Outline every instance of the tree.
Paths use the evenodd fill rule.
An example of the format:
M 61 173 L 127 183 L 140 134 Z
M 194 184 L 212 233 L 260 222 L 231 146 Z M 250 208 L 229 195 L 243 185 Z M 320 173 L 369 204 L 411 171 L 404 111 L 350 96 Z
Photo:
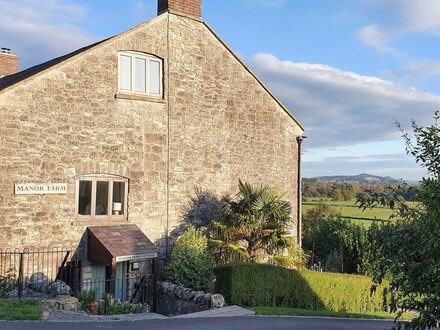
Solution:
M 440 322 L 440 210 L 440 136 L 439 113 L 435 112 L 434 123 L 426 127 L 420 126 L 413 119 L 412 124 L 413 138 L 401 127 L 400 123 L 395 122 L 401 132 L 406 144 L 406 151 L 415 158 L 416 162 L 427 169 L 429 177 L 423 179 L 419 189 L 419 196 L 420 206 L 415 209 L 407 209 L 407 214 L 402 214 L 403 218 L 395 225 L 388 225 L 377 239 L 377 245 L 380 249 L 372 259 L 376 272 L 375 280 L 379 282 L 387 275 L 391 277 L 391 287 L 394 294 L 394 311 L 397 307 L 419 311 L 420 315 L 407 327 L 414 329 L 422 329 L 434 327 Z
M 342 190 L 337 187 L 335 187 L 331 193 L 330 195 L 331 199 L 335 202 L 344 200 L 344 196 Z
M 239 180 L 239 191 L 235 198 L 224 197 L 224 205 L 221 211 L 220 219 L 212 222 L 209 235 L 210 241 L 219 262 L 229 262 L 241 260 L 264 263 L 271 262 L 292 268 L 298 267 L 302 262 L 304 255 L 296 245 L 294 239 L 289 233 L 289 229 L 292 225 L 291 206 L 289 202 L 283 200 L 282 196 L 275 188 L 267 187 L 256 188 L 249 184 Z

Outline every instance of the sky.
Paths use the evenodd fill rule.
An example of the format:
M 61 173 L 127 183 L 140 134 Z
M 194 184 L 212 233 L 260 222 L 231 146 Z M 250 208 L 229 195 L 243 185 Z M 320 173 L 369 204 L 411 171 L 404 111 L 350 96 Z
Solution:
M 420 180 L 426 173 L 405 151 L 405 146 L 395 123 L 396 119 L 409 131 L 411 118 L 423 125 L 429 124 L 440 103 L 440 0 L 203 0 L 203 18 L 262 80 L 305 127 L 307 138 L 304 143 L 303 172 L 305 177 L 328 175 L 350 175 L 367 173 L 409 180 Z M 21 70 L 102 39 L 118 34 L 156 16 L 158 0 L 0 0 L 0 47 L 8 47 L 21 58 Z

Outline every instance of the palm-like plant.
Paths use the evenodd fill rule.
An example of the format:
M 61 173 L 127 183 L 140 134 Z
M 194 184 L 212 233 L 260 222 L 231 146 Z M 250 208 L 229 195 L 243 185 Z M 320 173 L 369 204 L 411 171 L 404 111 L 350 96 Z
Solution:
M 304 255 L 297 247 L 293 238 L 289 234 L 289 226 L 291 226 L 291 207 L 290 203 L 282 199 L 282 195 L 275 188 L 267 187 L 255 188 L 248 183 L 239 180 L 239 191 L 235 199 L 225 197 L 220 219 L 212 222 L 209 234 L 211 244 L 220 263 L 239 261 L 251 261 L 263 263 L 268 262 L 279 264 L 291 268 L 295 268 L 304 261 Z

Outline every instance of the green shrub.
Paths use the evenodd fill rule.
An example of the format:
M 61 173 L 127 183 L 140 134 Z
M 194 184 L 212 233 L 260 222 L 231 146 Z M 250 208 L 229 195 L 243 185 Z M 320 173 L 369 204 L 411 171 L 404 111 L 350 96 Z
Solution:
M 91 304 L 98 301 L 98 294 L 97 290 L 92 290 L 88 291 L 81 291 L 78 296 L 78 300 L 80 304 L 80 306 L 79 306 L 81 310 L 85 310 L 89 309 Z
M 258 264 L 243 263 L 220 266 L 215 269 L 216 277 L 216 291 L 224 296 L 227 303 L 245 306 L 264 306 L 289 307 L 313 310 L 323 310 L 341 312 L 371 312 L 385 310 L 387 302 L 387 290 L 384 285 L 377 287 L 376 291 L 371 296 L 372 280 L 368 277 L 364 276 L 308 271 L 309 270 L 296 271 L 274 266 Z
M 324 215 L 323 218 L 310 218 L 304 217 L 303 228 L 303 239 L 302 243 L 303 247 L 311 256 L 311 264 L 321 262 L 323 270 L 354 274 L 368 274 L 371 270 L 369 266 L 369 254 L 371 251 L 370 236 L 374 233 L 372 228 L 368 229 L 358 225 L 354 224 L 347 220 L 341 219 L 333 219 Z M 318 215 L 324 213 L 318 210 L 310 209 Z
M 200 231 L 190 227 L 178 240 L 172 254 L 170 263 L 167 272 L 167 279 L 174 283 L 197 290 L 210 291 L 212 287 L 214 276 L 213 270 L 215 263 L 214 257 L 208 247 L 208 240 Z
M 100 314 L 113 315 L 120 315 L 134 313 L 135 310 L 133 306 L 129 305 L 123 306 L 125 305 L 119 304 L 115 304 L 113 305 L 107 306 L 106 312 L 104 314 L 104 311 L 100 311 L 99 315 Z
M 16 289 L 17 285 L 17 281 L 16 281 L 14 273 L 14 269 L 10 268 L 12 269 L 8 269 L 5 273 L 5 275 L 0 276 L 0 298 L 4 298 L 6 297 L 12 292 Z

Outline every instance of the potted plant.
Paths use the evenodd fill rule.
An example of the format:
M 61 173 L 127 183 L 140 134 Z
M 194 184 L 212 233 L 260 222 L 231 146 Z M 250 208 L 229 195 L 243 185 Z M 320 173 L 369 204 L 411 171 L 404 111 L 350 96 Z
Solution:
M 85 310 L 90 313 L 89 314 L 93 315 L 97 315 L 99 306 L 98 299 L 98 294 L 96 290 L 92 290 L 88 291 L 83 291 L 79 293 L 78 299 L 80 303 L 81 309 Z

